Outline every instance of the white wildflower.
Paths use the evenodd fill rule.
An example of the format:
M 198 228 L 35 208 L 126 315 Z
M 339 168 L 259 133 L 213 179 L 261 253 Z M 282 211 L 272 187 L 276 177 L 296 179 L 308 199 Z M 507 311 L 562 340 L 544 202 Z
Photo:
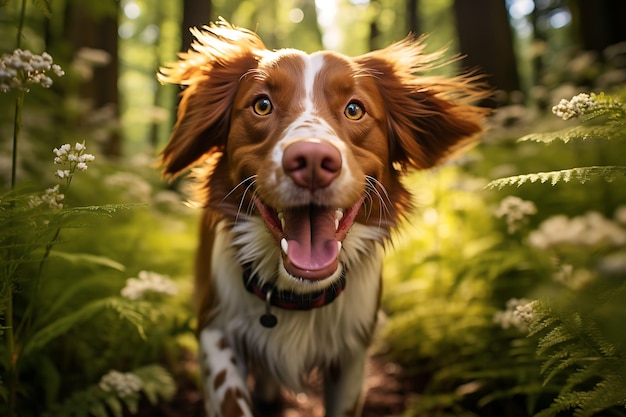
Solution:
M 60 187 L 57 183 L 57 185 L 51 188 L 46 189 L 44 194 L 40 195 L 34 195 L 29 197 L 28 203 L 30 208 L 34 208 L 38 207 L 43 204 L 45 204 L 51 209 L 62 209 L 63 207 L 62 202 L 64 198 L 64 194 L 60 193 Z
M 65 144 L 58 148 L 53 148 L 54 158 L 54 164 L 61 165 L 65 165 L 67 169 L 58 169 L 55 174 L 55 175 L 61 179 L 68 179 L 72 176 L 76 169 L 83 171 L 86 171 L 88 167 L 87 163 L 95 160 L 94 155 L 85 153 L 86 147 L 84 143 L 76 143 L 73 148 L 70 144 Z
M 0 58 L 0 89 L 4 92 L 14 90 L 29 91 L 27 85 L 32 84 L 39 85 L 45 88 L 48 88 L 54 83 L 48 74 L 52 72 L 55 76 L 60 77 L 65 74 L 59 65 L 54 64 L 51 56 L 45 52 L 41 55 L 37 55 L 27 50 L 15 49 L 12 54 L 3 54 Z
M 58 169 L 55 173 L 56 176 L 60 179 L 65 179 L 70 177 L 71 175 L 70 170 L 65 169 L 65 170 Z
M 596 111 L 617 108 L 621 108 L 622 104 L 616 99 L 608 98 L 602 93 L 598 95 L 594 93 L 589 94 L 585 93 L 581 93 L 571 98 L 571 100 L 563 99 L 551 109 L 553 113 L 564 120 L 568 120 L 575 117 L 579 117 Z
M 586 247 L 609 246 L 613 246 L 617 247 L 626 245 L 626 230 L 620 226 L 617 222 L 607 219 L 599 213 L 591 211 L 584 215 L 571 218 L 561 215 L 550 217 L 540 224 L 539 228 L 529 234 L 529 241 L 532 246 L 541 249 L 546 249 L 561 246 L 582 246 Z
M 145 298 L 147 294 L 152 293 L 170 295 L 176 295 L 178 290 L 176 284 L 167 276 L 149 271 L 140 271 L 137 278 L 128 278 L 125 286 L 121 291 L 121 295 L 126 298 L 133 300 L 139 300 Z
M 533 215 L 537 213 L 537 209 L 535 205 L 532 201 L 527 201 L 515 196 L 508 196 L 502 200 L 499 206 L 495 212 L 495 216 L 499 218 L 505 217 L 508 233 L 512 234 L 520 229 L 525 223 L 528 215 Z
M 62 209 L 64 204 L 60 203 L 64 200 L 64 194 L 59 192 L 60 187 L 58 183 L 54 187 L 46 189 L 45 193 L 42 197 L 42 202 L 47 204 L 49 208 L 54 209 Z
M 626 225 L 626 205 L 623 205 L 618 207 L 615 211 L 614 215 L 614 219 L 619 223 L 623 225 Z
M 512 327 L 516 328 L 522 331 L 527 331 L 527 324 L 532 321 L 532 306 L 534 302 L 523 298 L 519 299 L 517 298 L 513 298 L 507 301 L 505 310 L 497 312 L 493 317 L 493 321 L 504 329 L 508 329 Z
M 143 387 L 143 381 L 136 375 L 132 373 L 123 373 L 115 370 L 111 370 L 107 374 L 103 375 L 98 385 L 101 390 L 107 392 L 113 392 L 122 398 L 130 397 L 138 394 Z
M 104 178 L 103 183 L 108 187 L 116 191 L 117 195 L 125 201 L 142 202 L 150 202 L 153 191 L 152 185 L 139 175 L 128 172 L 118 171 Z
M 536 301 L 532 301 L 522 300 L 527 302 L 516 304 L 513 314 L 516 318 L 522 322 L 526 326 L 532 322 L 534 318 L 534 311 L 533 311 Z
M 570 264 L 560 265 L 552 277 L 554 281 L 574 290 L 579 290 L 594 279 L 593 274 L 588 269 L 582 268 L 576 268 Z

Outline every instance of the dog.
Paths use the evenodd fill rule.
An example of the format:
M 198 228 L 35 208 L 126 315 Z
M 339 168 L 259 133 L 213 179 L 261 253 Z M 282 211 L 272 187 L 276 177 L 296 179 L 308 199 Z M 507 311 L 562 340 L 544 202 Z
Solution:
M 252 416 L 259 405 L 277 403 L 282 388 L 301 392 L 313 370 L 323 376 L 325 413 L 329 417 L 360 416 L 362 408 L 364 369 L 379 310 L 383 253 L 392 231 L 412 211 L 411 195 L 400 180 L 408 171 L 432 168 L 471 142 L 482 130 L 487 110 L 474 104 L 487 96 L 478 78 L 470 73 L 450 78 L 420 75 L 441 59 L 442 52 L 425 54 L 423 40 L 409 37 L 388 47 L 356 57 L 325 51 L 309 54 L 293 49 L 268 50 L 257 34 L 222 20 L 192 31 L 195 39 L 188 51 L 158 71 L 159 81 L 183 87 L 173 134 L 160 155 L 164 176 L 170 178 L 194 166 L 203 208 L 196 262 L 195 299 L 198 315 L 199 356 L 208 417 Z

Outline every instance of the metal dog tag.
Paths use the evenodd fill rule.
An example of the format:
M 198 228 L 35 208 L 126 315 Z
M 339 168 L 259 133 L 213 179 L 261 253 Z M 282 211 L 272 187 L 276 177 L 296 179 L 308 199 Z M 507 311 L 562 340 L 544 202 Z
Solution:
M 259 320 L 261 325 L 267 328 L 272 328 L 276 326 L 277 322 L 277 317 L 271 314 L 271 297 L 273 292 L 273 288 L 268 291 L 266 295 L 265 306 L 265 314 L 262 315 Z

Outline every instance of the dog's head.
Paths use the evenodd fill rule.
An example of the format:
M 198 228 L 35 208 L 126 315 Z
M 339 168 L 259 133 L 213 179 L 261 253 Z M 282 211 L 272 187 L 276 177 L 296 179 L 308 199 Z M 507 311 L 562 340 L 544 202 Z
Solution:
M 217 216 L 235 223 L 245 217 L 261 217 L 281 255 L 281 273 L 295 281 L 330 282 L 340 276 L 342 243 L 355 222 L 375 228 L 381 237 L 386 236 L 410 206 L 408 191 L 401 185 L 400 178 L 409 169 L 424 169 L 433 167 L 480 132 L 485 110 L 470 104 L 486 95 L 469 77 L 445 78 L 416 75 L 431 65 L 441 54 L 423 54 L 423 43 L 408 39 L 384 49 L 353 58 L 327 51 L 310 54 L 290 49 L 269 51 L 255 34 L 222 21 L 199 30 L 193 30 L 196 40 L 189 51 L 180 55 L 180 60 L 161 70 L 160 80 L 185 86 L 179 107 L 178 118 L 172 137 L 161 154 L 165 175 L 172 175 L 210 158 L 212 166 L 204 179 L 207 191 L 205 204 Z

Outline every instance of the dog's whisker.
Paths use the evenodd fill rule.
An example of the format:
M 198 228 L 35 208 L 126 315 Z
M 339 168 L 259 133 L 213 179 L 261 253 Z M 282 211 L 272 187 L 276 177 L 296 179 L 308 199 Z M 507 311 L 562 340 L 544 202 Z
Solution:
M 251 176 L 244 181 L 251 181 L 244 190 L 239 203 L 235 219 L 235 223 L 237 222 L 242 211 L 243 206 L 246 196 L 251 189 L 253 190 L 253 196 L 256 191 L 254 187 L 256 181 L 256 176 Z M 246 211 L 246 214 L 250 214 L 251 210 L 249 205 Z M 252 204 L 252 199 L 251 199 L 249 204 Z M 242 184 L 243 182 L 239 183 Z
M 371 187 L 372 191 L 375 192 L 379 199 L 381 209 L 381 213 L 383 210 L 389 216 L 391 216 L 391 213 L 389 209 L 389 205 L 393 206 L 393 203 L 386 189 L 383 184 L 374 177 L 368 176 L 367 179 L 368 183 Z M 383 194 L 379 191 L 381 190 Z
M 224 201 L 232 195 L 237 189 L 245 184 L 251 180 L 253 185 L 255 181 L 256 183 L 257 175 L 252 175 L 240 181 L 237 185 L 236 185 L 223 197 L 222 201 Z M 250 186 L 248 185 L 246 188 Z
M 371 193 L 375 194 L 379 202 L 379 227 L 382 226 L 384 219 L 388 219 L 392 216 L 389 208 L 388 204 L 393 205 L 393 204 L 387 191 L 383 184 L 375 178 L 370 176 L 366 176 L 366 181 L 368 186 L 367 189 L 373 204 L 373 198 L 371 197 Z
M 247 216 L 248 215 L 252 215 L 255 207 L 254 202 L 255 197 L 259 194 L 258 193 L 255 187 L 252 192 L 252 198 L 249 199 L 248 204 L 246 211 Z

